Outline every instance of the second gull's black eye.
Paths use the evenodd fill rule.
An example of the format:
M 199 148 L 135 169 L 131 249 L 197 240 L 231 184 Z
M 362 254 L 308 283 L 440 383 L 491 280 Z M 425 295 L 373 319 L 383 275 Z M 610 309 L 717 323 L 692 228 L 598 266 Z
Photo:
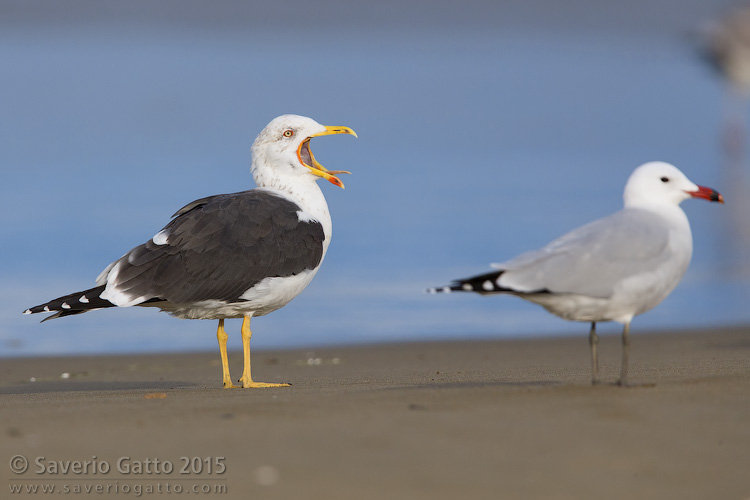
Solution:
M 660 181 L 661 180 L 664 184 L 665 183 L 669 182 L 669 178 L 667 177 L 661 177 Z

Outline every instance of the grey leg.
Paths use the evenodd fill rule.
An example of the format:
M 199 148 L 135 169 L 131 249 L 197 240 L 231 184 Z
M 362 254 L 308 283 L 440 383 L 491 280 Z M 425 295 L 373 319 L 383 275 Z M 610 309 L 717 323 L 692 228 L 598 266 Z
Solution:
M 590 331 L 589 336 L 589 341 L 591 353 L 591 365 L 592 381 L 592 385 L 595 385 L 599 383 L 599 376 L 598 361 L 597 348 L 599 339 L 596 333 L 596 322 L 592 322 Z
M 628 386 L 628 379 L 627 381 L 628 373 L 629 352 L 631 340 L 630 339 L 630 322 L 626 322 L 624 326 L 622 336 L 622 357 L 621 374 L 620 378 L 619 385 L 624 386 Z

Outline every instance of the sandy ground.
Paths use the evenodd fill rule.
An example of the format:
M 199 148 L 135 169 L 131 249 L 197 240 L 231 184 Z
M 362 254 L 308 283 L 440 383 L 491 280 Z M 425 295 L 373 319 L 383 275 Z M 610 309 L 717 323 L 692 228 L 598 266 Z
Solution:
M 645 385 L 629 388 L 590 385 L 587 337 L 506 341 L 423 343 L 254 353 L 254 379 L 291 382 L 289 389 L 221 390 L 218 353 L 17 359 L 2 359 L 0 498 L 32 497 L 27 490 L 54 487 L 69 498 L 194 496 L 253 499 L 682 499 L 750 499 L 750 327 L 681 333 L 633 334 L 631 380 Z M 614 382 L 618 377 L 620 349 L 618 336 L 603 336 L 600 345 L 604 380 Z M 241 372 L 241 353 L 230 353 L 233 375 Z M 23 493 L 5 493 L 21 487 Z

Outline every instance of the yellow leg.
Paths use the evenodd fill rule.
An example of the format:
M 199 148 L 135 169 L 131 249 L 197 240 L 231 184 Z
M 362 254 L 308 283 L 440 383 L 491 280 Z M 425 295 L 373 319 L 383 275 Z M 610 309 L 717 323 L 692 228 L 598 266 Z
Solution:
M 224 329 L 224 319 L 220 319 L 219 322 L 217 332 L 217 337 L 219 344 L 222 364 L 223 382 L 223 388 L 234 388 L 239 387 L 232 384 L 231 376 L 230 376 L 226 346 L 228 336 Z
M 250 348 L 250 341 L 252 333 L 250 329 L 250 316 L 244 316 L 241 330 L 242 334 L 244 361 L 244 368 L 242 377 L 239 380 L 244 388 L 283 387 L 288 386 L 291 384 L 283 383 L 272 383 L 254 382 L 251 377 Z

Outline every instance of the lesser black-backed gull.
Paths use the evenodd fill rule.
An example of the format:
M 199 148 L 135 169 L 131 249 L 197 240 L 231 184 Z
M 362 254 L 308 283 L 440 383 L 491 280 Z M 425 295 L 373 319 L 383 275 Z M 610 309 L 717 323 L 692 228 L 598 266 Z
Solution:
M 665 162 L 651 162 L 638 167 L 631 175 L 624 190 L 624 208 L 613 214 L 580 227 L 553 241 L 543 248 L 525 253 L 507 262 L 493 265 L 499 270 L 455 281 L 451 286 L 428 290 L 432 292 L 468 291 L 483 294 L 509 293 L 540 305 L 550 312 L 567 320 L 592 322 L 589 337 L 592 367 L 592 383 L 598 383 L 598 371 L 596 322 L 613 321 L 623 323 L 622 342 L 623 346 L 620 385 L 627 385 L 631 319 L 661 303 L 679 283 L 687 268 L 692 254 L 692 235 L 687 217 L 678 204 L 690 197 L 723 202 L 722 196 L 714 190 L 694 184 L 677 168 Z
M 176 317 L 190 319 L 218 319 L 217 335 L 221 354 L 224 388 L 233 388 L 228 365 L 224 324 L 225 318 L 243 318 L 242 333 L 244 364 L 241 387 L 275 387 L 289 385 L 256 382 L 251 379 L 250 358 L 250 317 L 264 315 L 285 306 L 310 283 L 320 266 L 330 243 L 332 228 L 330 213 L 323 193 L 315 181 L 321 177 L 342 188 L 343 184 L 336 175 L 346 171 L 329 171 L 317 162 L 309 147 L 310 138 L 333 134 L 356 134 L 348 127 L 324 126 L 309 118 L 295 115 L 283 115 L 271 121 L 253 142 L 251 172 L 258 187 L 249 191 L 205 197 L 188 204 L 175 213 L 172 220 L 150 240 L 134 248 L 106 268 L 96 280 L 96 287 L 64 296 L 26 310 L 25 313 L 56 312 L 44 320 L 110 307 L 144 306 L 157 307 Z

